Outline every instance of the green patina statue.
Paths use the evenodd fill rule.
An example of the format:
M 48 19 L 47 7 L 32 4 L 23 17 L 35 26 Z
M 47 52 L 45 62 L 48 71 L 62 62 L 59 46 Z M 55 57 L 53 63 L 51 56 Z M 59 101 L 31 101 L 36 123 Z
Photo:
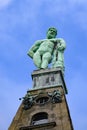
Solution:
M 35 42 L 35 43 L 28 52 L 27 54 L 33 59 L 34 63 L 39 69 L 43 68 L 44 69 L 48 67 L 49 63 L 52 63 L 52 68 L 61 67 L 64 72 L 64 57 L 63 55 L 65 47 L 66 47 L 65 42 L 62 38 L 56 38 L 57 32 L 56 28 L 52 27 L 48 29 L 47 34 L 47 39 L 39 40 Z
M 54 103 L 58 103 L 62 102 L 62 92 L 59 90 L 55 90 L 51 93 L 48 92 L 48 96 L 52 97 L 51 98 L 51 102 Z
M 34 98 L 36 98 L 29 93 L 28 93 L 24 96 L 26 97 L 19 98 L 19 100 L 23 100 L 23 105 L 24 105 L 23 109 L 26 110 L 27 110 L 32 107 L 32 106 L 34 102 Z

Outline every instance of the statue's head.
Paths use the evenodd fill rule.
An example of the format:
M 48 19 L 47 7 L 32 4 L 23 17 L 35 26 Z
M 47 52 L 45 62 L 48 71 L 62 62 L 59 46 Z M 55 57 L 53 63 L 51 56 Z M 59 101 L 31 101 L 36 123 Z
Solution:
M 57 34 L 57 29 L 53 27 L 50 27 L 47 32 L 47 38 L 50 39 L 55 38 Z

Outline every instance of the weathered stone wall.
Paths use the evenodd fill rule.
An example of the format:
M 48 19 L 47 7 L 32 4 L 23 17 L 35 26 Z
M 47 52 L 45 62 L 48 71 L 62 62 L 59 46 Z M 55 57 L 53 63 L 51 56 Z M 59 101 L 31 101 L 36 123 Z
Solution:
M 48 113 L 49 116 L 48 117 L 49 122 L 56 122 L 56 126 L 50 129 L 55 130 L 73 130 L 71 121 L 67 106 L 67 104 L 65 98 L 64 92 L 61 86 L 57 86 L 59 87 L 56 87 L 56 89 L 60 90 L 62 93 L 62 102 L 60 103 L 54 103 L 48 102 L 46 103 L 47 104 L 41 105 L 36 104 L 31 107 L 31 108 L 27 110 L 23 110 L 23 105 L 22 103 L 15 117 L 14 118 L 12 123 L 10 127 L 9 126 L 9 130 L 19 130 L 20 127 L 26 126 L 30 126 L 32 117 L 33 115 L 40 112 L 44 112 Z M 34 90 L 28 91 L 33 95 L 34 95 L 44 92 L 44 94 L 47 92 L 51 92 L 55 90 L 55 87 L 53 88 L 45 88 L 42 90 Z

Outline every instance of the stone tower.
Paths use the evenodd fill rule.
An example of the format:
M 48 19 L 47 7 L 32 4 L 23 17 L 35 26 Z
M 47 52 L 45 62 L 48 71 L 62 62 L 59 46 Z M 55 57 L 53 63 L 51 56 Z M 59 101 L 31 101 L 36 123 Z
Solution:
M 62 73 L 61 68 L 52 68 L 50 69 L 42 69 L 34 71 L 33 70 L 32 76 L 33 86 L 32 90 L 27 91 L 27 94 L 21 99 L 23 99 L 21 104 L 10 126 L 8 130 L 74 130 L 72 124 L 71 118 L 70 115 L 69 110 L 66 99 L 67 89 L 65 84 L 64 77 Z

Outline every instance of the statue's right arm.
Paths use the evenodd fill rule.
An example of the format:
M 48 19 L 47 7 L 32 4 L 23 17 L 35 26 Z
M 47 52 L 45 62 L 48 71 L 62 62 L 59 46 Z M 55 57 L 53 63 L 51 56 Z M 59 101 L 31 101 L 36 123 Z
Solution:
M 42 42 L 43 41 L 39 40 L 35 42 L 35 43 L 30 49 L 27 54 L 29 56 L 30 56 L 32 59 L 34 54 L 38 49 L 39 47 Z

